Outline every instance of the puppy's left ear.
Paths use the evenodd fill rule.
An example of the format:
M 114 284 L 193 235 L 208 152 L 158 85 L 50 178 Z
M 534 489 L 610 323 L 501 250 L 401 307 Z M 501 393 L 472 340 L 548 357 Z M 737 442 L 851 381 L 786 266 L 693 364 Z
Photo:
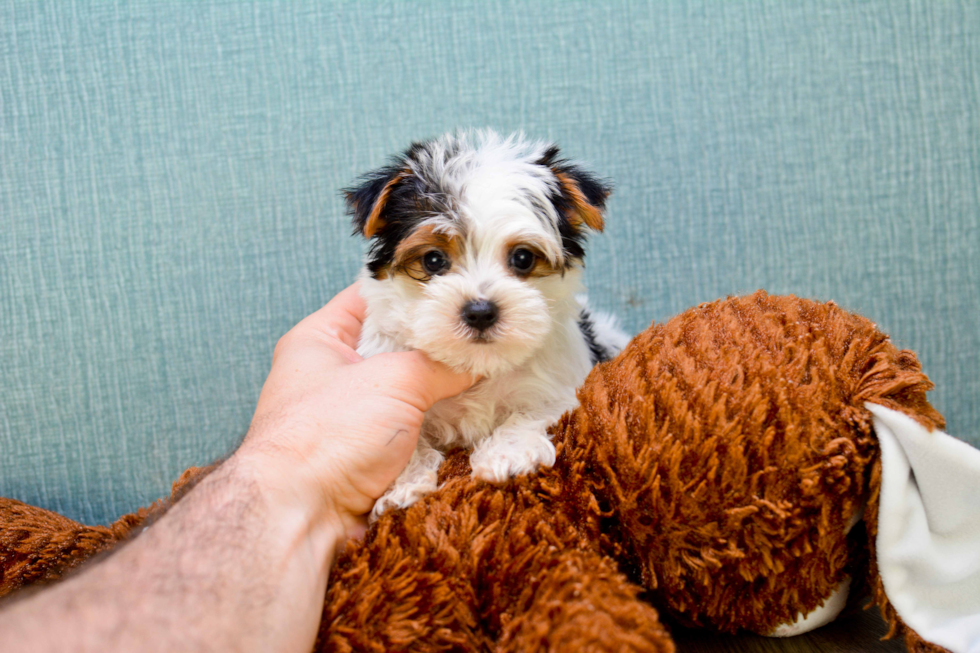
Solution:
M 558 146 L 551 146 L 543 155 L 538 164 L 550 167 L 558 182 L 560 193 L 556 206 L 572 227 L 580 230 L 583 225 L 597 232 L 601 232 L 604 227 L 605 202 L 612 191 L 612 185 L 583 169 L 560 158 L 560 152 Z
M 357 185 L 343 191 L 348 212 L 352 219 L 355 234 L 361 234 L 369 240 L 385 225 L 384 212 L 389 197 L 398 184 L 410 175 L 403 162 L 395 162 L 393 164 L 368 173 L 359 180 Z

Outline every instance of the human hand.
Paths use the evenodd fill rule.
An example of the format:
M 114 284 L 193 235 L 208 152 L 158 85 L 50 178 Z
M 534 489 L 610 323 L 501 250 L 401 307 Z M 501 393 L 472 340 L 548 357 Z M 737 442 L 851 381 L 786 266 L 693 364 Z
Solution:
M 473 384 L 473 377 L 455 372 L 417 352 L 385 353 L 364 360 L 355 350 L 366 310 L 355 283 L 340 293 L 323 308 L 303 320 L 279 340 L 246 440 L 231 459 L 251 467 L 252 474 L 283 497 L 334 515 L 342 522 L 347 537 L 360 535 L 365 527 L 364 516 L 406 465 L 416 445 L 425 412 L 439 400 L 458 394 Z
M 67 650 L 132 651 L 213 650 L 307 652 L 315 643 L 330 568 L 342 539 L 362 532 L 365 516 L 406 464 L 414 449 L 425 412 L 438 400 L 460 393 L 473 382 L 416 352 L 389 353 L 362 360 L 355 350 L 366 308 L 354 284 L 280 338 L 249 431 L 241 447 L 147 529 L 111 557 L 51 589 L 12 603 L 0 613 L 0 649 L 7 651 L 56 651 Z

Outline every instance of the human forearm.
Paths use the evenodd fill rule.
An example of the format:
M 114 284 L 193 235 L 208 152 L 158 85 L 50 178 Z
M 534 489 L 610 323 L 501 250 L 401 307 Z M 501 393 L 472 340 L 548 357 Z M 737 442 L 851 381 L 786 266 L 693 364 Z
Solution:
M 216 470 L 159 521 L 109 559 L 44 592 L 22 599 L 0 613 L 0 650 L 8 652 L 62 650 L 68 641 L 72 650 L 126 651 L 227 650 L 258 651 L 308 651 L 314 638 L 330 563 L 340 535 L 340 524 L 325 506 L 292 495 L 287 485 L 258 479 L 261 456 L 238 456 Z

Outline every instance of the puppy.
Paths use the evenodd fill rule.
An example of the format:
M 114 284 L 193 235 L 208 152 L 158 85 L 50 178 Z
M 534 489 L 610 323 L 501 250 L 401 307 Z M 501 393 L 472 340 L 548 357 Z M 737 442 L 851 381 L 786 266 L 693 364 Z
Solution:
M 595 363 L 612 358 L 629 340 L 608 316 L 591 315 L 580 298 L 585 236 L 603 230 L 608 184 L 561 158 L 557 146 L 527 140 L 521 133 L 504 138 L 491 131 L 452 133 L 427 142 L 416 143 L 385 167 L 369 173 L 344 193 L 356 232 L 371 241 L 360 282 L 367 309 L 358 351 L 363 356 L 416 349 L 457 370 L 470 372 L 482 379 L 458 397 L 439 402 L 426 414 L 417 448 L 405 470 L 374 506 L 373 519 L 390 507 L 406 507 L 437 487 L 437 470 L 445 451 L 460 445 L 472 449 L 470 460 L 474 476 L 497 482 L 555 463 L 555 449 L 545 429 L 576 403 L 575 391 Z

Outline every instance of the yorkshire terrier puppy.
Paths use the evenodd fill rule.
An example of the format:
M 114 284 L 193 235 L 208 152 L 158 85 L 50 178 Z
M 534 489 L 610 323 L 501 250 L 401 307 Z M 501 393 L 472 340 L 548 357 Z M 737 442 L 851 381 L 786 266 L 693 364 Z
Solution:
M 368 306 L 358 349 L 362 356 L 415 349 L 457 370 L 466 370 L 482 379 L 458 397 L 440 401 L 426 414 L 417 448 L 405 470 L 373 508 L 374 519 L 389 507 L 406 507 L 437 487 L 437 469 L 446 451 L 459 445 L 472 449 L 470 460 L 474 476 L 497 482 L 555 463 L 555 449 L 546 432 L 547 426 L 576 404 L 575 391 L 595 363 L 614 357 L 629 339 L 609 317 L 588 312 L 580 295 L 585 236 L 603 230 L 608 184 L 560 157 L 557 146 L 527 140 L 521 133 L 504 138 L 491 131 L 452 133 L 427 142 L 416 143 L 387 166 L 367 174 L 344 195 L 356 231 L 371 241 L 361 279 L 361 293 Z

